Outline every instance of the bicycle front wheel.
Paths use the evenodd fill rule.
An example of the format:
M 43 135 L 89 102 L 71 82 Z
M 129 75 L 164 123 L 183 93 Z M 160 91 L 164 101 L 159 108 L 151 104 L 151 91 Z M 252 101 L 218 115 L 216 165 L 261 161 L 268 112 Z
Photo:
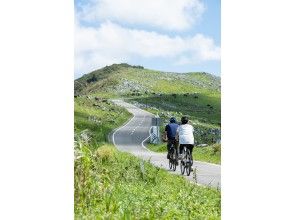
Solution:
M 186 153 L 187 152 L 183 151 L 182 158 L 180 162 L 180 166 L 181 174 L 183 175 L 185 171 L 186 163 Z

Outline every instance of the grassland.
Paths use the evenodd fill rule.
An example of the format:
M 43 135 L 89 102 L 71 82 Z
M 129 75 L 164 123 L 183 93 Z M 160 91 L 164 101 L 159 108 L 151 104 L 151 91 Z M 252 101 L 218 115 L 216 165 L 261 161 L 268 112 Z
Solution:
M 205 73 L 170 73 L 139 68 L 134 67 L 127 64 L 113 64 L 85 75 L 75 81 L 75 90 L 76 94 L 92 94 L 104 92 L 110 93 L 114 93 L 120 96 L 131 96 L 133 92 L 138 92 L 142 95 L 149 95 L 153 93 L 160 93 L 167 94 L 174 93 L 178 94 L 189 93 L 205 93 L 207 94 L 220 93 L 220 79 L 212 75 Z
M 188 182 L 183 177 L 171 175 L 166 171 L 155 167 L 127 153 L 123 153 L 118 151 L 112 146 L 106 143 L 108 134 L 111 130 L 125 122 L 131 116 L 123 109 L 119 108 L 108 102 L 97 102 L 94 97 L 89 95 L 75 98 L 75 156 L 74 185 L 75 193 L 75 219 L 220 219 L 220 205 L 221 197 L 220 192 L 214 189 L 202 187 L 196 185 Z
M 112 130 L 125 122 L 131 116 L 127 111 L 112 104 L 107 99 L 117 97 L 122 97 L 129 101 L 145 104 L 146 110 L 162 116 L 164 124 L 171 114 L 179 119 L 184 114 L 188 115 L 197 131 L 195 139 L 205 142 L 213 141 L 214 135 L 209 134 L 209 129 L 220 129 L 220 79 L 205 73 L 189 73 L 185 74 L 165 73 L 122 64 L 109 66 L 87 74 L 75 81 L 75 163 L 75 219 L 220 219 L 220 203 L 221 197 L 220 192 L 214 189 L 203 187 L 187 182 L 183 177 L 172 175 L 167 172 L 137 158 L 129 154 L 120 152 L 108 143 L 108 135 Z M 194 155 L 196 159 L 218 163 L 220 156 L 213 157 L 210 150 L 214 147 L 198 148 L 203 151 Z M 165 145 L 149 147 L 156 151 L 165 151 Z
M 106 102 L 97 101 L 91 96 L 84 96 L 75 98 L 74 114 L 74 127 L 76 135 L 86 135 L 90 137 L 89 144 L 92 146 L 98 146 L 103 144 L 108 141 L 108 135 L 114 128 L 118 127 L 130 117 L 130 113 L 124 109 L 120 108 L 108 101 Z
M 103 146 L 92 152 L 87 146 L 80 146 L 79 151 L 80 157 L 75 160 L 75 215 L 76 219 L 220 219 L 220 205 L 221 199 L 220 192 L 214 189 L 201 187 L 190 183 L 181 176 L 175 176 L 170 174 L 166 171 L 152 166 L 149 162 L 144 162 L 129 154 L 119 152 L 110 146 Z
M 158 109 L 157 111 L 152 110 L 156 113 L 165 112 L 184 113 L 200 123 L 204 124 L 209 125 L 209 124 L 215 127 L 219 126 L 221 118 L 220 110 L 221 106 L 220 99 L 220 94 L 206 94 L 203 93 L 199 94 L 176 94 L 172 95 L 170 94 L 158 96 L 154 96 L 134 98 L 132 100 L 152 106 Z

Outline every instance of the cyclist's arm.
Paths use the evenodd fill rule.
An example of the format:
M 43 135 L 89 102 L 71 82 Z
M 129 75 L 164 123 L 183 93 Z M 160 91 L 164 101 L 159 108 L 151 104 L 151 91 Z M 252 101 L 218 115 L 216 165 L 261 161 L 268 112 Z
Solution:
M 165 130 L 163 136 L 163 140 L 166 141 L 167 141 L 168 137 L 167 139 L 167 127 L 166 125 Z
M 167 131 L 165 131 L 163 137 L 166 142 L 167 139 Z
M 176 134 L 176 136 L 175 137 L 178 142 L 179 140 L 179 131 L 177 129 Z

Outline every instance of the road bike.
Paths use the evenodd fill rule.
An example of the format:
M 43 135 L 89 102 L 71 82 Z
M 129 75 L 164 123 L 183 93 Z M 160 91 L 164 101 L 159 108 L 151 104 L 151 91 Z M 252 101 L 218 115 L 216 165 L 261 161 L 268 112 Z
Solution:
M 186 169 L 186 173 L 188 177 L 189 176 L 192 170 L 192 168 L 193 162 L 191 153 L 189 149 L 185 146 L 184 146 L 182 154 L 181 163 L 180 161 L 180 166 L 181 174 L 183 175 Z

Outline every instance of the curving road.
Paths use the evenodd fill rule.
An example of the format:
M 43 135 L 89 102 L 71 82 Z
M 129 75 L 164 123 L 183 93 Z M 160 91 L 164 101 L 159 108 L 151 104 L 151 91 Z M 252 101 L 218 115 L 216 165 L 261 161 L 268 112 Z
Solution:
M 159 153 L 148 150 L 143 144 L 148 140 L 149 136 L 149 130 L 152 125 L 152 119 L 154 115 L 135 106 L 131 104 L 125 102 L 121 100 L 111 100 L 116 104 L 127 109 L 131 113 L 133 114 L 133 118 L 129 120 L 126 124 L 119 128 L 114 131 L 112 135 L 112 142 L 119 150 L 131 153 L 145 160 L 149 160 L 154 166 L 160 167 L 167 170 L 172 173 L 181 175 L 180 172 L 179 165 L 175 172 L 169 170 L 168 165 L 168 161 L 165 153 Z M 201 185 L 211 186 L 220 188 L 221 182 L 221 166 L 204 162 L 194 161 L 193 164 L 194 170 L 196 167 L 196 174 L 194 172 L 194 176 L 196 175 L 197 183 Z M 194 180 L 192 172 L 190 176 L 183 175 L 189 180 L 195 182 L 195 178 Z

